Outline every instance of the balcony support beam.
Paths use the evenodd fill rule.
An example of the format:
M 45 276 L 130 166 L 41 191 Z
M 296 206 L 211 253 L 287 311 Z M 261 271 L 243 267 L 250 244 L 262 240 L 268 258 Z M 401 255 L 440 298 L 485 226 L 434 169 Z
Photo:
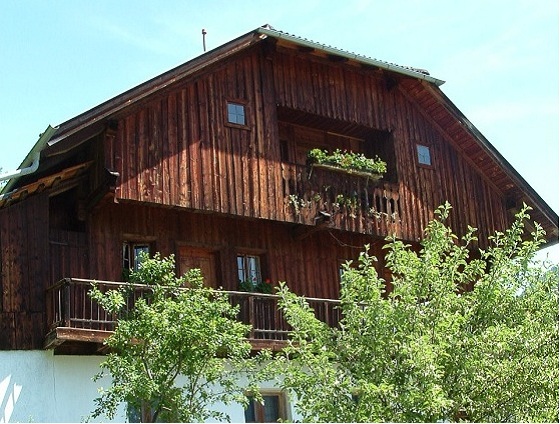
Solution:
M 45 339 L 44 348 L 47 349 L 55 348 L 67 341 L 78 342 L 95 343 L 102 344 L 113 332 L 111 331 L 95 330 L 64 327 L 57 327 L 48 333 Z

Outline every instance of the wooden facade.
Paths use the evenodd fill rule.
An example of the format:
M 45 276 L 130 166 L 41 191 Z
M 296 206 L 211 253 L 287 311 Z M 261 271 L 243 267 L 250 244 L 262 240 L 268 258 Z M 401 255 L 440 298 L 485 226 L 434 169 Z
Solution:
M 396 71 L 303 43 L 270 30 L 259 29 L 129 91 L 61 125 L 50 143 L 41 147 L 41 164 L 37 173 L 11 181 L 0 200 L 0 238 L 1 248 L 0 349 L 41 349 L 54 320 L 46 294 L 49 287 L 64 279 L 122 281 L 124 249 L 142 246 L 177 258 L 178 269 L 200 263 L 212 285 L 234 292 L 239 288 L 238 258 L 245 254 L 259 259 L 261 279 L 286 282 L 296 293 L 318 299 L 338 299 L 340 263 L 356 258 L 366 243 L 379 258 L 379 273 L 384 276 L 382 244 L 388 234 L 416 244 L 436 208 L 447 200 L 455 207 L 449 223 L 461 235 L 469 225 L 479 228 L 481 248 L 488 244 L 488 235 L 509 225 L 512 211 L 524 201 L 532 205 L 552 244 L 558 237 L 558 217 L 474 129 L 467 128 L 464 118 L 424 73 L 406 68 Z M 309 166 L 305 152 L 314 147 L 358 151 L 370 157 L 378 155 L 388 163 L 388 171 L 380 181 Z M 242 106 L 244 123 L 228 122 L 228 102 Z M 417 144 L 430 150 L 430 165 L 418 161 Z
M 399 224 L 395 229 L 398 237 L 408 240 L 419 240 L 426 224 L 433 216 L 433 210 L 446 201 L 461 208 L 461 213 L 454 214 L 456 231 L 465 231 L 467 224 L 477 227 L 483 236 L 498 228 L 505 228 L 509 220 L 505 196 L 440 135 L 434 124 L 424 118 L 417 104 L 410 101 L 398 86 L 387 88 L 386 76 L 319 58 L 306 59 L 305 54 L 279 48 L 273 53 L 259 45 L 239 57 L 182 83 L 138 109 L 119 117 L 117 134 L 106 139 L 106 167 L 121 174 L 116 193 L 117 198 L 242 216 L 298 223 L 285 199 L 290 195 L 301 195 L 285 189 L 287 179 L 293 178 L 293 162 L 282 157 L 280 131 L 285 141 L 294 145 L 344 147 L 344 137 L 355 140 L 366 149 L 397 158 L 392 163 L 396 190 L 399 194 Z M 247 106 L 247 127 L 228 126 L 224 119 L 227 99 L 241 99 Z M 434 164 L 429 168 L 421 166 L 416 161 L 415 143 L 431 146 Z M 363 233 L 370 233 L 368 220 L 360 218 L 360 222 L 345 223 L 342 228 Z M 311 195 L 321 191 L 320 183 Z

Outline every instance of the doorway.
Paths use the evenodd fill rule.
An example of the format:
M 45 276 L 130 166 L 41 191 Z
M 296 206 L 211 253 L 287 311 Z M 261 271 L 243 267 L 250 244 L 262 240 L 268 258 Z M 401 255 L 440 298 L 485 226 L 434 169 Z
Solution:
M 196 247 L 182 246 L 179 249 L 179 271 L 182 276 L 185 273 L 190 269 L 199 268 L 204 278 L 204 284 L 209 287 L 214 288 L 218 288 L 218 285 L 216 269 L 216 252 L 209 249 Z

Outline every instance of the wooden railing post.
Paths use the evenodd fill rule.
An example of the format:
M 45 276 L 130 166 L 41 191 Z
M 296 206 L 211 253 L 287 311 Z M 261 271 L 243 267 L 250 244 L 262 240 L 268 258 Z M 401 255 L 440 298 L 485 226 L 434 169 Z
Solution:
M 255 338 L 255 328 L 256 326 L 254 310 L 254 296 L 248 296 L 247 300 L 248 306 L 248 319 L 250 326 L 251 324 L 250 338 L 253 339 Z
M 281 321 L 280 316 L 280 312 L 278 309 L 278 301 L 277 297 L 272 299 L 273 319 L 273 327 L 275 331 L 273 338 L 277 340 L 280 340 L 280 336 L 279 336 L 282 325 L 280 321 Z
M 63 288 L 62 292 L 63 296 L 63 310 L 62 319 L 65 327 L 71 327 L 70 319 L 71 321 L 71 304 L 70 300 L 71 296 L 71 279 L 65 279 Z

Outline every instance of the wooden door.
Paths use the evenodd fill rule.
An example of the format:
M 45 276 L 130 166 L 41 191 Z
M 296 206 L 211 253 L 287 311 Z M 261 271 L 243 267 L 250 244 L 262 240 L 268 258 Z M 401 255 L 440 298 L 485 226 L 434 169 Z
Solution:
M 197 268 L 201 270 L 204 280 L 205 285 L 213 288 L 217 288 L 216 265 L 216 256 L 214 252 L 207 249 L 184 246 L 179 248 L 179 271 L 182 276 L 188 269 Z

